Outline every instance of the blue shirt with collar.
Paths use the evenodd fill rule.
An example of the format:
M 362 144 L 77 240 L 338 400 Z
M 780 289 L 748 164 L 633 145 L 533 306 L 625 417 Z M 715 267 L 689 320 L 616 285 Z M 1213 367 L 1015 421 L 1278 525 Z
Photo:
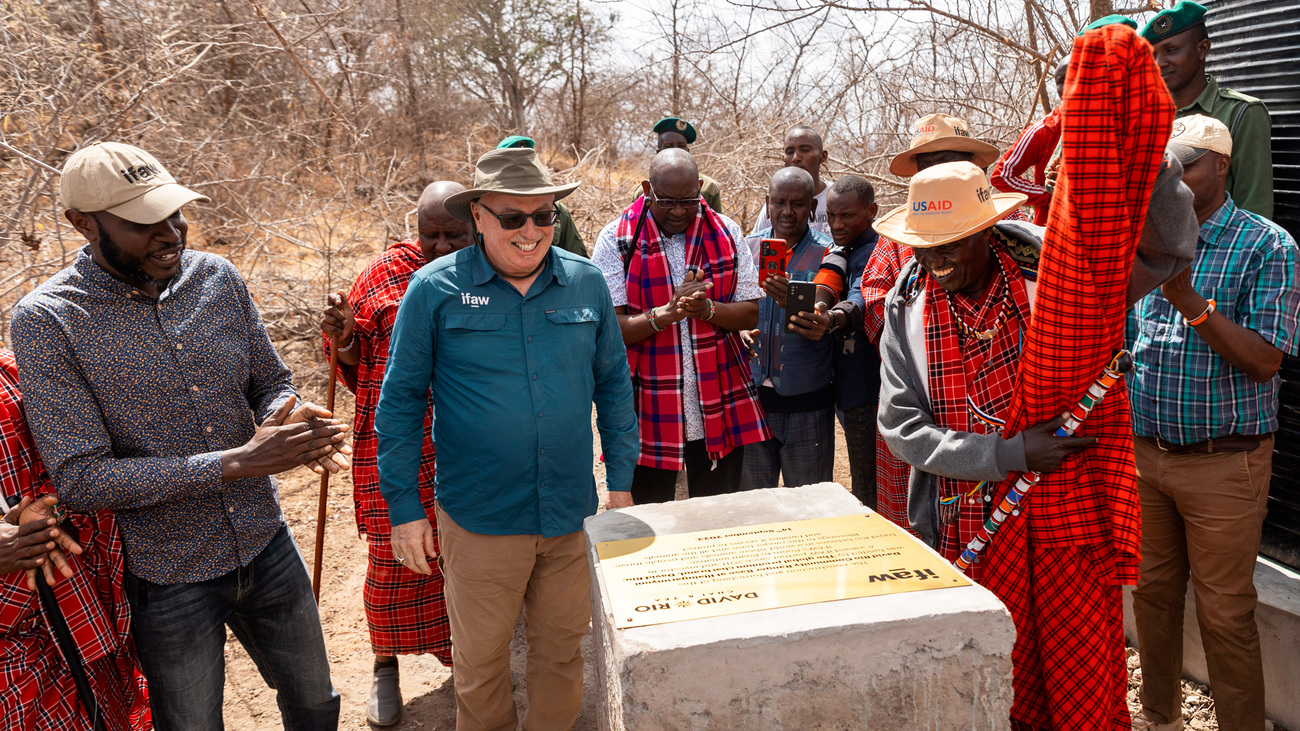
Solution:
M 868 339 L 859 319 L 858 325 L 832 334 L 834 346 L 832 365 L 837 408 L 844 410 L 878 402 L 880 386 L 880 358 L 877 348 Z M 857 305 L 859 312 L 865 312 L 865 303 L 861 290 L 862 276 L 878 241 L 878 233 L 869 228 L 845 247 L 833 246 L 826 256 L 827 261 L 837 255 L 846 259 L 847 267 L 844 278 L 847 289 L 842 298 Z
M 425 412 L 431 396 L 433 438 L 437 448 L 435 493 L 441 507 L 462 528 L 479 534 L 560 536 L 577 531 L 597 507 L 590 406 L 595 402 L 609 490 L 628 491 L 640 449 L 626 351 L 611 299 L 600 270 L 588 261 L 552 246 L 542 271 L 524 296 L 495 272 L 478 244 L 441 258 L 415 273 L 397 313 L 376 418 L 379 482 L 394 526 L 425 518 L 417 483 Z
M 811 393 L 829 387 L 832 382 L 832 337 L 814 341 L 787 329 L 785 312 L 772 297 L 765 296 L 760 302 L 759 327 L 760 335 L 754 344 L 759 356 L 751 362 L 754 382 L 760 387 L 771 386 L 780 396 L 787 397 Z M 812 283 L 819 270 L 824 256 L 831 245 L 831 238 L 809 226 L 803 238 L 792 248 L 786 267 L 788 280 Z M 747 239 L 756 265 L 760 260 L 761 239 L 774 237 L 770 227 Z

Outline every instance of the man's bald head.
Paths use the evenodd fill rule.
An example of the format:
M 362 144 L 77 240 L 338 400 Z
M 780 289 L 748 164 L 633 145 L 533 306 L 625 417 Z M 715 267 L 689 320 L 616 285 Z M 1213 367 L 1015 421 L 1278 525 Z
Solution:
M 668 148 L 657 153 L 650 164 L 648 180 L 642 182 L 643 192 L 652 203 L 650 211 L 660 231 L 671 236 L 683 232 L 699 212 L 700 181 L 698 167 L 689 152 L 679 148 Z
M 794 167 L 786 167 L 777 171 L 770 182 L 769 193 L 774 195 L 778 188 L 794 193 L 806 192 L 809 198 L 815 197 L 815 183 L 811 175 L 802 168 Z
M 447 198 L 454 194 L 465 190 L 464 186 L 454 181 L 438 181 L 428 185 L 423 191 L 417 203 L 417 219 L 418 241 L 425 258 L 429 261 L 468 246 L 472 241 L 470 223 L 458 220 L 447 213 L 444 205 Z
M 649 177 L 651 184 L 657 189 L 661 188 L 661 183 L 666 187 L 671 187 L 674 183 L 694 181 L 698 182 L 699 176 L 698 166 L 689 152 L 680 148 L 667 148 L 657 153 L 650 164 Z

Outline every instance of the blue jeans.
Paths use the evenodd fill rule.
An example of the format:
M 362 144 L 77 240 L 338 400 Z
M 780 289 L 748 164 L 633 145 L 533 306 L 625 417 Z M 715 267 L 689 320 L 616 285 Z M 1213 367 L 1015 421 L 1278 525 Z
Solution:
M 332 687 L 321 625 L 304 560 L 285 525 L 252 563 L 211 580 L 170 585 L 153 584 L 127 574 L 125 586 L 132 611 L 133 634 L 148 684 L 153 720 L 158 731 L 220 731 L 223 727 L 224 647 L 228 625 L 255 662 L 267 685 L 275 690 L 285 729 L 306 730 L 337 729 L 341 699 Z

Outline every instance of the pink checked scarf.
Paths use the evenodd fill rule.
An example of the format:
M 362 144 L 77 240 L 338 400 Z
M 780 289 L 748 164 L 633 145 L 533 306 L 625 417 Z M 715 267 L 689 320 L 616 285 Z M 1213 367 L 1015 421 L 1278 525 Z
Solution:
M 738 334 L 690 317 L 626 348 L 633 381 L 641 449 L 638 465 L 679 471 L 684 465 L 685 431 L 679 327 L 689 327 L 705 433 L 705 446 L 710 459 L 720 459 L 736 447 L 771 438 L 745 359 Z M 629 314 L 641 313 L 670 301 L 674 290 L 668 260 L 661 247 L 661 235 L 642 196 L 625 210 L 617 225 L 616 238 L 619 251 L 637 250 L 629 262 L 626 284 Z M 712 284 L 709 296 L 717 303 L 733 303 L 737 286 L 736 244 L 719 215 L 703 204 L 686 232 L 685 257 L 687 268 L 700 271 Z M 631 240 L 644 213 L 644 221 L 637 243 Z

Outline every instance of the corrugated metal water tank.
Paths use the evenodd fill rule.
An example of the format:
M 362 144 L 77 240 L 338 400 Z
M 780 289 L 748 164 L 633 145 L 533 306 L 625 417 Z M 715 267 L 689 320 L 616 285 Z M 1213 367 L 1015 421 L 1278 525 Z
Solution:
M 1264 100 L 1271 116 L 1275 207 L 1274 220 L 1300 240 L 1300 0 L 1209 0 L 1206 24 L 1212 43 L 1207 66 L 1220 85 Z M 1282 366 L 1283 386 L 1268 515 L 1265 526 L 1262 553 L 1300 569 L 1300 358 L 1287 358 Z

